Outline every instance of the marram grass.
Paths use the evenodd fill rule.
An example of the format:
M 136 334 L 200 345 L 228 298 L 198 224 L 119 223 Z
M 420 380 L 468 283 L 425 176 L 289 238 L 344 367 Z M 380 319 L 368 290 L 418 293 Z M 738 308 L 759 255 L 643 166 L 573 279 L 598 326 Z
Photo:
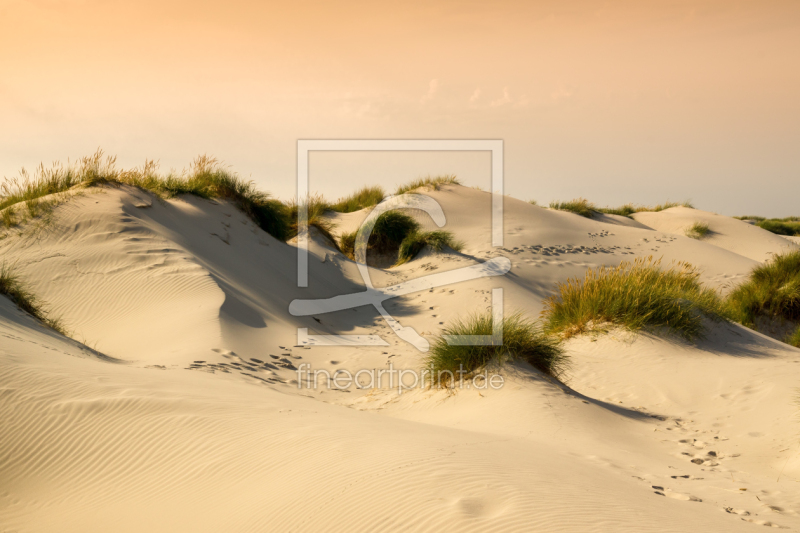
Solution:
M 550 203 L 550 208 L 574 213 L 587 218 L 593 218 L 597 213 L 610 214 L 628 217 L 630 218 L 632 214 L 640 212 L 657 212 L 674 207 L 681 206 L 691 208 L 695 207 L 689 201 L 679 202 L 667 202 L 653 206 L 635 205 L 631 203 L 615 208 L 607 207 L 599 207 L 585 198 L 579 198 L 566 202 L 559 202 L 555 201 Z M 530 201 L 535 205 L 535 201 Z
M 768 263 L 755 267 L 746 281 L 736 287 L 729 293 L 726 302 L 732 318 L 748 327 L 754 328 L 758 317 L 796 321 L 800 321 L 800 250 L 774 256 Z
M 773 218 L 769 219 L 759 216 L 736 216 L 735 218 L 742 220 L 755 222 L 755 225 L 773 233 L 788 236 L 796 236 L 800 235 L 800 217 L 793 216 L 782 218 Z
M 387 211 L 379 216 L 375 222 L 367 243 L 367 249 L 380 253 L 389 253 L 398 250 L 403 240 L 409 235 L 420 231 L 420 225 L 412 217 L 398 211 Z M 339 246 L 343 253 L 351 259 L 355 259 L 355 251 L 357 232 L 340 235 Z
M 657 212 L 674 207 L 680 207 L 695 208 L 689 200 L 681 202 L 672 202 L 668 201 L 664 203 L 653 206 L 635 205 L 631 203 L 615 208 L 610 207 L 596 208 L 596 210 L 605 214 L 611 214 L 628 217 L 635 213 L 642 212 Z
M 440 251 L 447 247 L 459 252 L 463 248 L 463 243 L 455 240 L 452 233 L 447 231 L 436 231 L 424 232 L 416 231 L 407 235 L 400 244 L 398 252 L 397 266 L 412 260 L 426 245 L 435 251 Z
M 568 202 L 552 202 L 549 204 L 549 208 L 564 211 L 568 211 L 587 218 L 592 218 L 597 211 L 597 210 L 594 204 L 583 198 L 578 198 Z
M 449 345 L 443 337 L 439 337 L 433 344 L 424 364 L 425 368 L 432 369 L 433 384 L 440 386 L 451 386 L 460 379 L 462 370 L 465 378 L 489 364 L 517 360 L 526 361 L 544 374 L 557 378 L 561 377 L 568 365 L 568 358 L 564 351 L 558 338 L 544 334 L 537 325 L 519 313 L 504 316 L 502 324 L 503 338 L 503 345 L 489 345 L 471 346 Z M 442 335 L 493 335 L 493 318 L 489 310 L 456 320 L 442 330 Z
M 397 253 L 397 260 L 395 265 L 403 264 L 413 259 L 425 246 L 429 246 L 436 251 L 441 251 L 446 246 L 458 251 L 464 246 L 460 241 L 456 241 L 450 231 L 421 231 L 419 223 L 411 217 L 398 211 L 387 211 L 379 216 L 375 223 L 367 244 L 367 250 L 386 254 Z M 357 236 L 357 231 L 340 235 L 339 248 L 350 259 L 355 260 L 355 251 Z
M 44 303 L 29 290 L 7 263 L 3 262 L 2 266 L 0 266 L 0 294 L 7 296 L 13 302 L 22 310 L 28 313 L 49 327 L 64 335 L 68 335 L 60 320 L 52 317 L 46 309 Z
M 685 231 L 685 235 L 691 238 L 696 239 L 701 239 L 707 236 L 711 231 L 708 224 L 703 222 L 695 222 L 692 226 L 688 227 Z
M 616 268 L 603 267 L 588 270 L 583 279 L 570 279 L 566 282 L 557 284 L 558 294 L 547 299 L 542 314 L 545 324 L 545 331 L 566 338 L 593 330 L 602 330 L 610 325 L 623 327 L 634 331 L 646 328 L 652 329 L 656 333 L 666 331 L 688 340 L 696 339 L 704 333 L 703 318 L 721 319 L 727 316 L 724 304 L 716 291 L 703 287 L 698 280 L 700 272 L 687 263 L 677 263 L 666 269 L 661 268 L 660 261 L 648 257 L 622 263 Z
M 395 194 L 398 195 L 414 191 L 423 187 L 435 190 L 439 190 L 442 185 L 453 184 L 461 185 L 461 184 L 455 175 L 443 175 L 433 177 L 429 176 L 425 178 L 419 178 L 399 187 Z
M 385 199 L 386 195 L 382 187 L 378 186 L 372 187 L 367 186 L 346 197 L 340 198 L 337 202 L 328 206 L 329 210 L 342 213 L 349 213 L 377 205 Z
M 306 207 L 307 213 L 307 223 L 309 227 L 314 227 L 338 249 L 339 248 L 336 240 L 332 233 L 336 225 L 325 217 L 325 212 L 329 210 L 329 206 L 320 195 L 312 195 L 306 199 L 304 203 Z M 297 200 L 293 200 L 286 205 L 286 211 L 289 221 L 288 237 L 291 238 L 295 236 L 299 233 L 299 211 L 300 207 L 303 203 L 298 203 Z
M 786 343 L 798 348 L 800 348 L 800 324 L 785 340 Z
M 129 170 L 118 170 L 115 157 L 105 157 L 101 150 L 92 156 L 83 158 L 73 165 L 55 165 L 49 169 L 41 165 L 32 176 L 23 171 L 19 178 L 7 180 L 0 187 L 0 208 L 3 212 L 3 221 L 5 225 L 13 224 L 18 210 L 6 215 L 10 206 L 16 209 L 16 204 L 25 202 L 29 211 L 37 209 L 33 202 L 46 196 L 65 192 L 76 187 L 89 187 L 101 185 L 127 185 L 147 190 L 165 198 L 173 197 L 182 194 L 190 194 L 208 199 L 219 198 L 228 199 L 236 205 L 261 228 L 280 240 L 286 241 L 291 236 L 291 225 L 286 206 L 281 202 L 258 190 L 252 182 L 243 180 L 223 167 L 217 160 L 206 156 L 197 157 L 188 171 L 178 175 L 174 174 L 158 175 L 155 162 L 148 161 L 140 168 Z

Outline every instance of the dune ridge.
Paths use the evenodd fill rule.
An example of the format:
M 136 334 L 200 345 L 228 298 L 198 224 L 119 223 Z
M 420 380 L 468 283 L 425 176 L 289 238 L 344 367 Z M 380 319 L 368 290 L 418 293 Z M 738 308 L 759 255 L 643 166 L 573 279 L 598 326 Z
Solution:
M 14 263 L 33 289 L 74 332 L 108 358 L 43 327 L 0 296 L 0 531 L 320 531 L 412 530 L 417 531 L 750 531 L 755 524 L 797 528 L 800 505 L 795 376 L 800 350 L 735 324 L 713 324 L 708 337 L 695 343 L 615 330 L 601 337 L 579 336 L 566 344 L 572 363 L 562 385 L 521 362 L 501 370 L 507 382 L 501 390 L 412 391 L 297 389 L 295 368 L 304 362 L 320 369 L 418 368 L 424 355 L 392 334 L 374 309 L 366 307 L 298 318 L 287 312 L 294 298 L 323 298 L 364 290 L 358 269 L 323 239 L 311 237 L 308 288 L 296 288 L 296 244 L 272 238 L 228 200 L 183 196 L 162 200 L 136 187 L 99 187 L 53 207 L 51 224 L 34 232 L 35 221 L 25 222 L 0 241 L 0 256 Z M 768 257 L 799 245 L 744 222 L 682 207 L 637 214 L 625 225 L 608 214 L 594 220 L 505 197 L 505 245 L 500 249 L 491 247 L 490 194 L 448 183 L 427 193 L 444 208 L 447 230 L 464 243 L 462 251 L 425 252 L 395 269 L 369 268 L 375 286 L 384 286 L 505 256 L 513 263 L 508 276 L 465 282 L 391 299 L 385 307 L 403 324 L 434 340 L 447 322 L 490 305 L 491 289 L 503 287 L 506 307 L 536 318 L 557 283 L 593 268 L 651 255 L 669 261 L 688 261 L 700 269 L 702 282 L 725 293 Z M 387 347 L 297 347 L 297 327 L 319 334 L 381 334 Z M 353 231 L 367 214 L 364 210 L 330 215 L 338 231 Z M 684 236 L 685 223 L 707 221 L 713 234 L 701 241 Z M 425 214 L 409 211 L 425 231 L 439 229 Z

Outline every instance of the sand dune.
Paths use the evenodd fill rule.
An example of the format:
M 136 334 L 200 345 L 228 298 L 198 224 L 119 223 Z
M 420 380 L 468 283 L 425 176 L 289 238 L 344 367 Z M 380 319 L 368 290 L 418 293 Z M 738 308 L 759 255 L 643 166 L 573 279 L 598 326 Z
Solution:
M 337 391 L 297 389 L 295 367 L 305 362 L 319 369 L 419 368 L 423 354 L 396 337 L 371 306 L 299 318 L 288 313 L 291 300 L 323 298 L 364 290 L 357 267 L 317 236 L 311 240 L 308 289 L 296 287 L 297 247 L 272 239 L 229 203 L 188 197 L 163 201 L 137 189 L 122 187 L 86 190 L 56 208 L 51 226 L 35 231 L 30 222 L 0 241 L 0 257 L 12 262 L 73 333 L 98 352 L 47 329 L 0 296 L 0 531 L 751 531 L 755 524 L 794 528 L 800 527 L 800 443 L 797 438 L 796 372 L 800 350 L 733 324 L 713 324 L 709 336 L 696 344 L 618 331 L 599 337 L 580 337 L 567 342 L 572 364 L 564 384 L 550 381 L 526 364 L 507 367 L 503 389 L 398 392 L 380 389 Z M 369 270 L 376 287 L 388 285 L 505 256 L 513 263 L 509 275 L 454 284 L 389 300 L 385 308 L 403 324 L 433 340 L 447 321 L 488 306 L 492 287 L 503 287 L 506 307 L 536 316 L 557 282 L 586 273 L 586 269 L 649 255 L 666 261 L 688 261 L 702 269 L 702 281 L 725 291 L 771 255 L 800 245 L 737 220 L 686 208 L 593 220 L 505 198 L 504 248 L 491 248 L 489 193 L 453 185 L 428 193 L 445 209 L 447 229 L 466 244 L 461 252 L 424 253 L 401 267 Z M 297 327 L 318 334 L 381 334 L 387 347 L 297 347 Z M 357 229 L 366 212 L 334 216 L 338 232 Z M 712 233 L 701 241 L 684 236 L 684 227 L 696 221 L 708 222 Z M 436 227 L 426 214 L 413 213 L 427 230 Z

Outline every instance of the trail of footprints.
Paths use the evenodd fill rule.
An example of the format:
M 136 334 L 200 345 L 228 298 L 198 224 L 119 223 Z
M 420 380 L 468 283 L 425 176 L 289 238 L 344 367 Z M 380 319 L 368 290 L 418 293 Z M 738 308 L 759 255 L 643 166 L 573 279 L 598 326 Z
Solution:
M 212 363 L 202 360 L 196 360 L 188 366 L 186 370 L 198 370 L 213 373 L 219 372 L 228 374 L 237 373 L 268 383 L 283 384 L 291 382 L 282 378 L 278 373 L 282 370 L 297 371 L 293 360 L 300 360 L 302 356 L 292 353 L 292 348 L 284 346 L 278 346 L 284 352 L 280 355 L 269 354 L 269 361 L 256 358 L 243 359 L 231 350 L 217 349 L 211 350 L 230 360 L 228 362 Z M 298 345 L 293 348 L 311 349 L 309 347 Z
M 741 481 L 735 482 L 730 469 L 720 470 L 724 463 L 741 455 L 737 453 L 728 453 L 724 451 L 726 437 L 721 435 L 712 435 L 707 431 L 693 429 L 682 419 L 669 419 L 670 426 L 659 428 L 678 435 L 679 439 L 670 439 L 666 442 L 673 442 L 678 446 L 677 457 L 684 461 L 685 466 L 682 473 L 671 475 L 662 482 L 652 482 L 637 476 L 633 476 L 649 484 L 654 494 L 684 501 L 702 502 L 702 499 L 691 494 L 672 489 L 671 485 L 681 487 L 686 481 L 701 481 L 707 477 L 728 476 L 742 494 L 747 494 L 749 487 L 743 486 L 748 483 Z M 776 528 L 783 527 L 770 520 L 760 517 L 758 512 L 741 508 L 737 506 L 724 506 L 722 510 L 745 521 L 760 525 Z M 752 503 L 761 505 L 761 512 L 766 511 L 778 513 L 788 512 L 780 507 L 768 504 L 762 497 L 766 498 L 771 493 L 761 490 L 761 497 L 751 491 L 755 499 Z M 788 514 L 795 514 L 789 510 Z
M 649 238 L 642 238 L 640 242 L 633 246 L 603 245 L 599 243 L 598 239 L 616 235 L 605 230 L 596 233 L 588 232 L 589 236 L 595 244 L 591 246 L 585 245 L 574 245 L 570 244 L 546 246 L 540 244 L 516 246 L 512 248 L 500 248 L 484 254 L 487 258 L 503 252 L 515 255 L 526 253 L 547 257 L 558 257 L 564 255 L 583 255 L 606 254 L 634 255 L 646 249 L 657 252 L 661 246 L 673 242 L 677 237 L 665 234 Z

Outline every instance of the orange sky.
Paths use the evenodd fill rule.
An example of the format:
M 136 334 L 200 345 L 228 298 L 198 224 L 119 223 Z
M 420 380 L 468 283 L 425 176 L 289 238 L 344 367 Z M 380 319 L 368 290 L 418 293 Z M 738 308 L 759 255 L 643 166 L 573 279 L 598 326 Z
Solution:
M 508 194 L 541 202 L 585 196 L 600 204 L 648 203 L 691 198 L 698 207 L 728 214 L 800 215 L 800 1 L 744 1 L 310 2 L 51 0 L 0 0 L 0 175 L 13 176 L 23 166 L 86 155 L 101 147 L 128 167 L 154 157 L 166 168 L 184 166 L 199 153 L 212 153 L 278 196 L 292 197 L 297 138 L 504 138 Z M 390 184 L 430 173 L 456 172 L 470 184 L 488 185 L 488 160 L 474 155 L 430 157 L 354 156 L 312 159 L 311 185 L 332 198 L 367 181 Z

